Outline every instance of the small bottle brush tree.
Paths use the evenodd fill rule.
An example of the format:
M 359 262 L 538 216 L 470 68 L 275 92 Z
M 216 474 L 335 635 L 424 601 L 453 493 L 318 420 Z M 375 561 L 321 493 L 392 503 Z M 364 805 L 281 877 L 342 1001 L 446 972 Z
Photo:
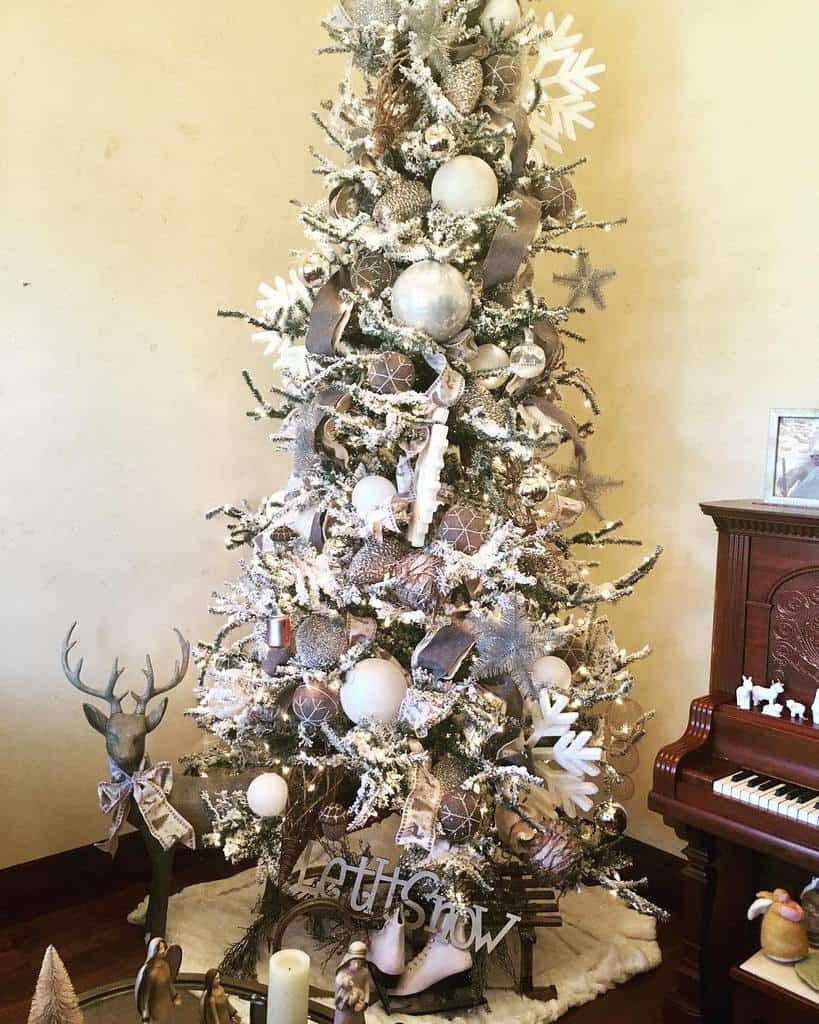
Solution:
M 83 1017 L 74 988 L 64 964 L 53 946 L 49 946 L 45 953 L 28 1019 L 28 1024 L 83 1024 Z
M 552 163 L 587 118 L 598 73 L 571 26 L 503 0 L 343 0 L 325 23 L 333 52 L 348 55 L 348 72 L 316 120 L 341 158 L 315 153 L 326 196 L 299 211 L 311 249 L 299 254 L 289 277 L 261 287 L 254 339 L 266 345 L 281 379 L 266 396 L 245 373 L 256 404 L 250 416 L 278 422 L 274 445 L 293 454 L 287 486 L 255 508 L 224 506 L 229 545 L 247 549 L 241 575 L 211 607 L 226 620 L 213 643 L 201 646 L 199 704 L 191 713 L 219 739 L 198 766 L 266 770 L 247 796 L 217 795 L 212 838 L 233 860 L 253 856 L 280 883 L 323 820 L 327 836 L 350 835 L 396 812 L 402 868 L 438 873 L 446 897 L 462 907 L 473 901 L 504 910 L 495 872 L 516 861 L 562 889 L 584 879 L 606 885 L 641 910 L 652 909 L 618 873 L 627 864 L 616 845 L 627 818 L 614 797 L 647 717 L 631 699 L 631 663 L 649 651 L 626 652 L 616 642 L 603 608 L 630 594 L 659 557 L 657 550 L 619 580 L 594 582 L 597 554 L 608 544 L 633 544 L 599 511 L 602 492 L 617 483 L 590 471 L 587 444 L 599 403 L 571 351 L 582 337 L 570 325 L 586 300 L 601 307 L 607 278 L 570 239 L 620 222 L 591 220 L 577 201 L 573 175 L 581 163 Z M 533 292 L 533 260 L 540 253 L 555 258 L 556 282 L 571 289 L 563 304 L 551 305 Z

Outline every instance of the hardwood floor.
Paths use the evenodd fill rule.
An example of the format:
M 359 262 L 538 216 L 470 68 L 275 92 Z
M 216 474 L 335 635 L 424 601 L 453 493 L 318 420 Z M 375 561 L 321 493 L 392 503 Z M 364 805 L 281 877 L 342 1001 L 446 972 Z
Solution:
M 140 930 L 127 924 L 125 916 L 145 893 L 144 875 L 137 851 L 126 852 L 119 869 L 96 851 L 90 851 L 98 861 L 68 855 L 0 874 L 0 898 L 3 911 L 0 917 L 0 1024 L 24 1024 L 44 950 L 48 944 L 56 945 L 79 992 L 134 974 L 145 951 Z M 640 1024 L 660 1024 L 662 999 L 671 985 L 671 975 L 682 941 L 675 922 L 659 930 L 665 963 L 654 972 L 639 977 L 590 1004 L 572 1011 L 562 1019 L 568 1024 L 632 1024 L 639 1014 Z M 653 879 L 649 895 L 673 911 L 677 907 L 676 860 L 634 843 L 638 871 Z M 177 888 L 225 875 L 222 859 L 205 853 L 184 857 L 176 878 Z M 97 864 L 93 885 L 78 868 L 79 863 Z M 52 864 L 70 863 L 75 872 L 59 884 L 60 869 Z M 78 888 L 77 873 L 85 886 L 85 896 Z M 52 897 L 44 906 L 43 890 Z M 43 884 L 35 884 L 38 874 Z

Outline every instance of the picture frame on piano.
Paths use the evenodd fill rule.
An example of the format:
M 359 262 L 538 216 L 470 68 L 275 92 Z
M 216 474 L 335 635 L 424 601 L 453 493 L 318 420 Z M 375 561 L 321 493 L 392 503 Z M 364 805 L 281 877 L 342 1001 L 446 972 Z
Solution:
M 764 499 L 766 503 L 815 507 L 819 507 L 819 409 L 791 409 L 771 409 L 770 416 Z

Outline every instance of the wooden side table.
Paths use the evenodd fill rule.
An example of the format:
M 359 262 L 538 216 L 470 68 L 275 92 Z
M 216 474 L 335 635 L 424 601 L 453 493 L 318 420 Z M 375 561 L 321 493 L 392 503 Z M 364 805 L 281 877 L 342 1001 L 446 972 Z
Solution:
M 127 979 L 82 994 L 78 999 L 87 1024 L 140 1024 L 134 1000 L 134 979 Z M 222 977 L 222 984 L 237 1009 L 249 1007 L 251 1024 L 266 1024 L 267 1002 L 267 987 L 255 982 Z M 175 1024 L 199 1024 L 199 999 L 204 988 L 205 978 L 200 974 L 180 974 L 175 984 L 183 1000 L 176 1012 Z M 310 1024 L 332 1024 L 333 1010 L 311 1000 L 310 1005 Z

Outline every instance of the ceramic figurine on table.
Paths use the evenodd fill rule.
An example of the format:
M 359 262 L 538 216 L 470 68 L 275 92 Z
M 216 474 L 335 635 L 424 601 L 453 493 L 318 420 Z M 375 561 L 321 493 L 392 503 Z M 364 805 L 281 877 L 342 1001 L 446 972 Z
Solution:
M 788 699 L 785 704 L 793 720 L 803 721 L 805 716 L 806 708 L 804 704 Z
M 743 676 L 741 685 L 736 689 L 736 698 L 737 706 L 743 710 L 750 710 L 751 707 L 752 693 L 754 686 L 752 677 L 748 676 Z
M 784 691 L 784 687 L 782 683 L 778 682 L 771 682 L 768 687 L 754 685 L 752 689 L 752 698 L 753 706 L 755 707 L 764 702 L 771 704 L 775 704 L 778 698 Z
M 335 1007 L 334 1024 L 365 1024 L 364 1012 L 369 1002 L 370 994 L 370 976 L 367 961 L 367 945 L 362 942 L 352 942 L 335 975 Z
M 789 892 L 778 888 L 773 891 L 760 891 L 747 913 L 749 921 L 764 914 L 761 929 L 761 950 L 771 960 L 782 963 L 795 963 L 807 957 L 809 952 L 809 945 L 804 911 L 800 904 L 790 898 Z
M 220 972 L 216 969 L 210 969 L 205 976 L 205 987 L 200 1000 L 200 1024 L 240 1024 L 241 1018 L 239 1013 L 232 1005 L 222 985 Z
M 762 709 L 762 714 L 768 717 L 781 718 L 784 709 L 784 705 L 774 702 L 765 705 Z
M 802 907 L 805 913 L 805 923 L 810 945 L 815 948 L 819 948 L 819 877 L 814 877 L 810 883 L 804 888 L 800 896 Z
M 817 689 L 815 697 L 812 706 L 812 717 L 814 724 L 819 725 L 819 689 Z
M 175 1007 L 182 1001 L 175 988 L 175 982 L 181 964 L 182 952 L 179 946 L 168 946 L 162 937 L 154 937 L 149 944 L 147 958 L 137 976 L 134 990 L 137 1010 L 142 1024 L 173 1024 Z

